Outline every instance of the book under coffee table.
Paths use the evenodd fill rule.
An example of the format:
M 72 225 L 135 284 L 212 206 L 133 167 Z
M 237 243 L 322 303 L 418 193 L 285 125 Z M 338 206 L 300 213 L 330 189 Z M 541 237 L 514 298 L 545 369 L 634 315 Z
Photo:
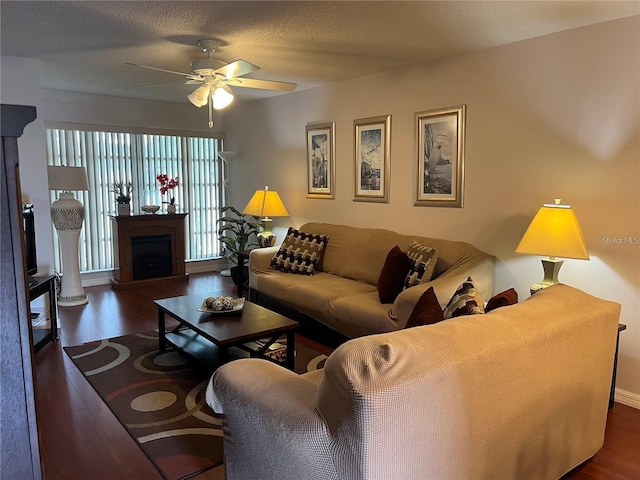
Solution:
M 159 348 L 165 350 L 167 344 L 205 364 L 214 368 L 232 359 L 250 356 L 257 356 L 280 363 L 293 371 L 294 365 L 295 339 L 294 334 L 298 326 L 297 322 L 246 300 L 242 311 L 225 314 L 202 313 L 198 310 L 204 298 L 217 295 L 204 293 L 155 300 L 158 312 Z M 282 335 L 287 335 L 286 355 L 284 361 L 277 361 L 265 354 L 271 345 Z M 166 314 L 175 319 L 179 324 L 167 333 L 165 319 Z M 245 344 L 267 338 L 261 350 L 257 351 Z

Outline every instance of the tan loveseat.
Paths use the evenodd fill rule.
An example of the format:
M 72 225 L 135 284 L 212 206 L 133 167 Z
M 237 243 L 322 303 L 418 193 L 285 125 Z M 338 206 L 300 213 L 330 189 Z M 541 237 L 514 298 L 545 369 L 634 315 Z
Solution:
M 298 229 L 303 232 L 329 236 L 325 253 L 313 276 L 308 276 L 282 272 L 268 266 L 278 247 L 253 250 L 250 255 L 249 266 L 249 277 L 252 300 L 276 310 L 280 304 L 332 328 L 350 338 L 368 334 L 388 332 L 404 328 L 416 302 L 428 287 L 432 285 L 443 308 L 463 281 L 471 276 L 482 297 L 487 300 L 491 297 L 493 281 L 494 257 L 484 253 L 468 243 L 401 234 L 388 230 L 355 227 L 322 223 L 306 223 Z M 404 252 L 413 240 L 437 250 L 438 258 L 432 280 L 404 290 L 392 304 L 382 304 L 379 299 L 376 286 L 388 252 L 397 244 Z M 276 305 L 267 300 L 276 300 Z M 288 311 L 280 312 L 291 315 Z
M 555 285 L 516 305 L 499 308 L 487 314 L 458 317 L 431 325 L 348 340 L 329 356 L 324 369 L 300 376 L 266 360 L 248 359 L 234 361 L 218 369 L 208 385 L 206 400 L 222 417 L 226 480 L 273 478 L 288 480 L 513 480 L 556 479 L 595 454 L 603 444 L 620 306 L 564 285 Z

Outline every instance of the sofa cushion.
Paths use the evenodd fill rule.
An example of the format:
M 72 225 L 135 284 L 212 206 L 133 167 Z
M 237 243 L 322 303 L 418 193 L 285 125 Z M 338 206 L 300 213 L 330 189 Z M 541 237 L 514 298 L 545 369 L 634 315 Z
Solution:
M 380 304 L 376 287 L 367 283 L 353 281 L 318 271 L 313 276 L 285 274 L 272 268 L 272 274 L 261 275 L 260 284 L 260 293 L 277 300 L 284 305 L 312 318 L 322 319 L 324 324 L 350 337 L 397 330 L 397 322 L 388 316 L 389 304 Z
M 487 303 L 485 307 L 485 313 L 487 313 L 494 309 L 515 304 L 518 303 L 518 295 L 514 288 L 511 288 L 500 293 L 492 297 Z
M 390 317 L 390 305 L 380 303 L 375 288 L 369 285 L 372 291 L 368 293 L 364 293 L 357 295 L 342 296 L 335 298 L 331 302 L 331 312 L 333 317 L 330 326 L 350 337 L 354 337 L 398 330 L 398 324 L 396 320 Z
M 406 238 L 394 232 L 380 229 L 367 229 L 355 227 L 317 223 L 308 223 L 301 226 L 301 230 L 331 236 L 325 252 L 316 269 L 345 278 L 367 283 L 375 288 L 388 252 L 396 245 L 405 252 L 412 238 Z
M 381 303 L 392 303 L 403 288 L 404 281 L 411 263 L 409 257 L 396 245 L 388 253 L 377 283 L 377 289 L 379 297 Z
M 405 328 L 408 328 L 421 325 L 429 325 L 444 320 L 444 315 L 434 290 L 433 287 L 429 287 L 421 296 L 414 308 L 408 320 Z
M 278 251 L 272 259 L 270 265 L 274 268 L 287 273 L 293 273 L 307 275 L 313 275 L 316 265 L 320 260 L 324 252 L 329 237 L 325 235 L 309 234 L 290 227 L 285 238 Z
M 472 278 L 468 277 L 458 288 L 448 303 L 444 310 L 444 318 L 447 319 L 465 315 L 481 314 L 485 313 L 484 306 L 484 302 L 479 291 L 474 284 Z
M 420 283 L 427 282 L 431 280 L 437 260 L 437 253 L 434 248 L 425 246 L 414 240 L 413 240 L 407 250 L 407 255 L 411 262 L 410 269 L 404 281 L 404 288 L 408 288 L 416 285 Z

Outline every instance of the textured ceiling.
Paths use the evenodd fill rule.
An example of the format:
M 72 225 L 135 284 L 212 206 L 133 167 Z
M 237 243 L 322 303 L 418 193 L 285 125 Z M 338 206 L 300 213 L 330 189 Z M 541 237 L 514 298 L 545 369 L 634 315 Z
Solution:
M 435 1 L 349 2 L 301 1 L 297 2 L 209 1 L 4 1 L 0 2 L 0 51 L 2 55 L 37 58 L 42 61 L 42 84 L 43 88 L 186 103 L 186 97 L 195 87 L 183 85 L 180 76 L 125 65 L 129 62 L 182 72 L 190 72 L 190 62 L 207 56 L 195 45 L 199 38 L 214 38 L 222 44 L 214 56 L 223 64 L 242 58 L 263 68 L 247 77 L 298 83 L 298 90 L 488 48 L 573 28 L 640 14 L 640 2 L 592 1 Z M 282 93 L 237 88 L 236 92 L 241 99 L 261 98 Z M 164 82 L 178 82 L 172 85 L 136 88 L 136 86 Z

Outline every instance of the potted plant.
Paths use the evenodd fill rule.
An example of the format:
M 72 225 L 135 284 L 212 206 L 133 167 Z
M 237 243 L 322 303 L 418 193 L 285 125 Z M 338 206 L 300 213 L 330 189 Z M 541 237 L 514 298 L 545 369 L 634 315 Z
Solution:
M 217 220 L 219 238 L 228 253 L 227 257 L 237 266 L 231 268 L 231 275 L 236 285 L 240 277 L 240 273 L 237 265 L 238 259 L 237 253 L 259 245 L 255 242 L 251 238 L 264 230 L 257 216 L 245 215 L 232 206 L 226 206 L 221 209 L 222 217 Z M 247 219 L 246 217 L 252 218 L 253 221 Z
M 113 185 L 111 192 L 116 193 L 116 201 L 118 205 L 118 214 L 122 214 L 126 215 L 130 214 L 130 209 L 131 195 L 133 191 L 133 187 L 131 182 L 126 183 L 121 181 L 116 181 Z
M 179 181 L 178 177 L 171 178 L 166 174 L 157 174 L 156 178 L 160 185 L 160 190 L 161 194 L 165 194 L 170 190 L 172 190 L 179 185 Z M 172 191 L 169 197 L 169 201 L 164 201 L 161 203 L 167 204 L 167 213 L 172 214 L 176 213 L 176 207 L 175 196 Z

